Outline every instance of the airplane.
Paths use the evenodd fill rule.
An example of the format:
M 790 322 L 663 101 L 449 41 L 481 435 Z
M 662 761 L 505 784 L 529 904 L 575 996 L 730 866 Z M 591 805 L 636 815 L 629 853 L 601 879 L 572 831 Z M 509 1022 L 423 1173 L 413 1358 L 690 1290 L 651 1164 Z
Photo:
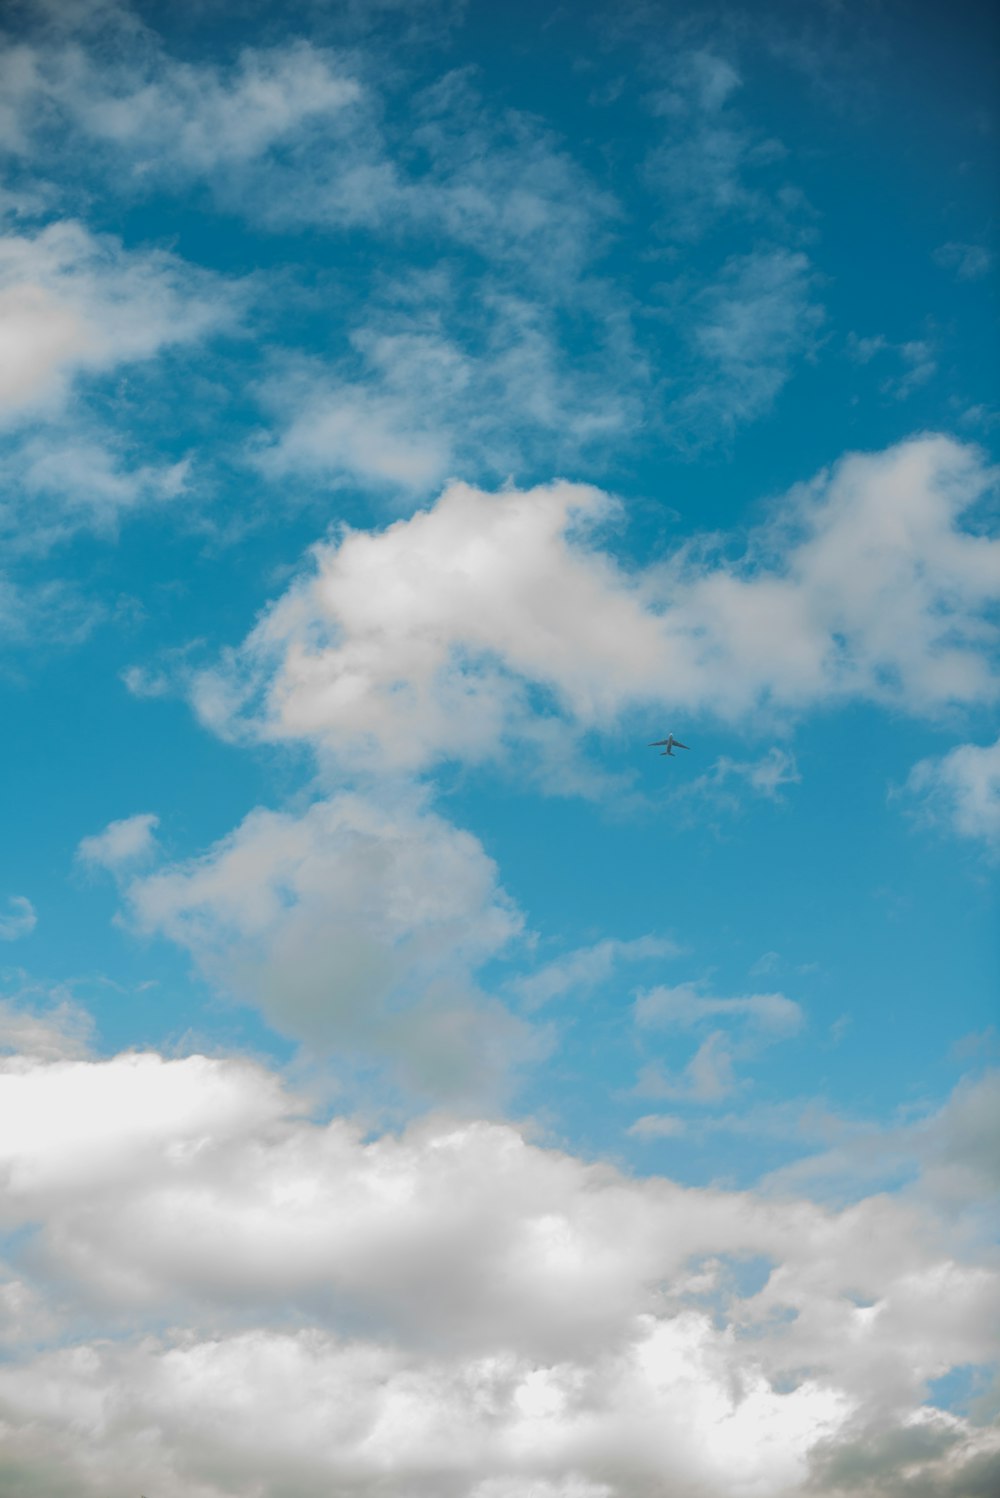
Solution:
M 657 747 L 666 746 L 663 750 L 663 756 L 668 756 L 673 757 L 673 748 L 689 749 L 690 747 L 678 741 L 671 733 L 666 740 L 652 742 L 648 747 Z

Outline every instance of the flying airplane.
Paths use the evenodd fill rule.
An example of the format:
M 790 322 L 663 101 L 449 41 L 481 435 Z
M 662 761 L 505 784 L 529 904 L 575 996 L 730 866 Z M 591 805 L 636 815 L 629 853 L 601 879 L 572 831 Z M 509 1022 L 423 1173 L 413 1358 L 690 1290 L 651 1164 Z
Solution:
M 665 746 L 663 749 L 663 755 L 673 757 L 673 749 L 676 748 L 688 749 L 690 747 L 675 739 L 671 733 L 666 740 L 652 742 L 648 747 L 660 747 Z

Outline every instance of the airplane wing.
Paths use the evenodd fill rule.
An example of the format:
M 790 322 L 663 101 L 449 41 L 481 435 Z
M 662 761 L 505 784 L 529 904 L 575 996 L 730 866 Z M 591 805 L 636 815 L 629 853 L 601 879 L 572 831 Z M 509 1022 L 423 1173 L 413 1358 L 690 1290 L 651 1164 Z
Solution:
M 654 741 L 647 746 L 649 747 L 659 747 L 668 743 L 668 740 L 663 740 L 661 741 Z
M 678 747 L 686 749 L 690 747 L 686 745 L 675 739 L 673 741 L 673 747 Z

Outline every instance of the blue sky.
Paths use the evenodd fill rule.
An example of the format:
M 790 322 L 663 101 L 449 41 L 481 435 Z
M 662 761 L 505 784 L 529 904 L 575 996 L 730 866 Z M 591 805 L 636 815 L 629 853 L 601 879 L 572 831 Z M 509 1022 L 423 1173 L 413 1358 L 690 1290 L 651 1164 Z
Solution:
M 985 5 L 485 6 L 411 1 L 170 7 L 38 1 L 6 9 L 0 65 L 0 694 L 0 958 L 6 1212 L 0 1268 L 0 1472 L 17 1492 L 201 1495 L 444 1494 L 458 1498 L 642 1498 L 667 1481 L 682 1495 L 979 1494 L 997 1476 L 995 1172 L 998 1108 L 996 861 L 1000 844 L 997 629 L 997 28 Z M 648 743 L 670 731 L 691 747 L 664 761 Z

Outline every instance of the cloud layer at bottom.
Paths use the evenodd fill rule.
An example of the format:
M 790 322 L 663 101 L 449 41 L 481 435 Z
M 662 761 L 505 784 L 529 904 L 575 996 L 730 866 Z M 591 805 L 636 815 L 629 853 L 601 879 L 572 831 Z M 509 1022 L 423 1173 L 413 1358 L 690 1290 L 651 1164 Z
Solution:
M 535 1143 L 513 1124 L 431 1117 L 373 1139 L 351 1120 L 314 1121 L 274 1074 L 245 1060 L 129 1053 L 101 1061 L 65 1052 L 36 1024 L 30 1054 L 9 1056 L 0 1072 L 0 1154 L 8 1260 L 1 1281 L 0 1488 L 25 1494 L 183 1498 L 432 1498 L 651 1498 L 668 1488 L 677 1498 L 987 1494 L 1000 1469 L 1000 1440 L 985 1420 L 939 1411 L 926 1401 L 930 1380 L 991 1358 L 1000 1317 L 1000 1279 L 975 1210 L 982 1140 L 970 1140 L 964 1167 L 970 1208 L 952 1196 L 944 1213 L 921 1183 L 834 1209 L 801 1196 L 688 1188 L 660 1177 L 637 1179 Z M 976 1117 L 993 1114 L 998 1088 L 987 1078 Z M 949 1132 L 948 1108 L 924 1128 Z

